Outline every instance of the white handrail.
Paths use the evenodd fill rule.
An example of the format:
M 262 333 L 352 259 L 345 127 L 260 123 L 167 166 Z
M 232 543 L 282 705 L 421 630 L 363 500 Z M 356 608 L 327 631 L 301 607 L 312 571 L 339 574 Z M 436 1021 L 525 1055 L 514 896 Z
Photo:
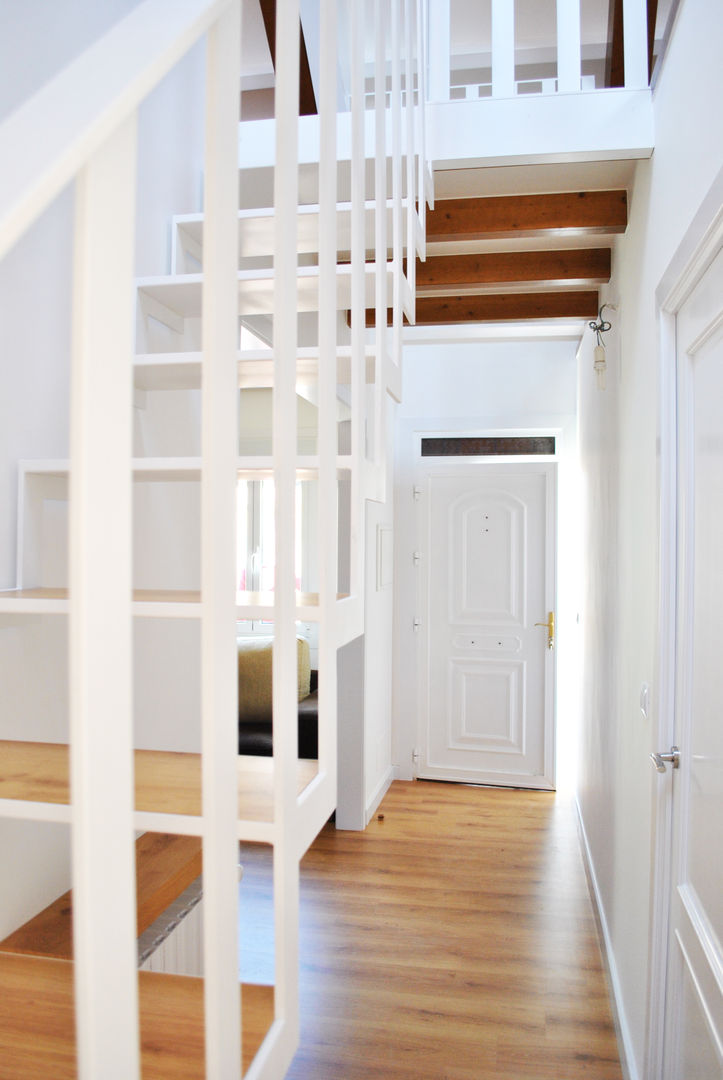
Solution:
M 57 75 L 3 122 L 0 131 L 0 252 L 1 259 L 98 148 L 131 113 L 228 6 L 229 0 L 146 0 Z

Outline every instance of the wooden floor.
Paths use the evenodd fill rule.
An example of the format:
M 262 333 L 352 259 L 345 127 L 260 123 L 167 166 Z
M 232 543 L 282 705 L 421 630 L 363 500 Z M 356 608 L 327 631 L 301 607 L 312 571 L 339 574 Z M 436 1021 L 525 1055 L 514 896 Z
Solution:
M 607 989 L 571 805 L 550 793 L 478 788 L 445 783 L 395 783 L 380 808 L 384 820 L 374 819 L 365 833 L 338 832 L 328 825 L 302 862 L 301 968 L 302 1042 L 287 1077 L 291 1080 L 618 1080 L 621 1075 Z M 254 845 L 243 853 L 245 890 L 259 898 L 268 887 L 268 854 Z M 262 940 L 257 918 L 255 941 Z

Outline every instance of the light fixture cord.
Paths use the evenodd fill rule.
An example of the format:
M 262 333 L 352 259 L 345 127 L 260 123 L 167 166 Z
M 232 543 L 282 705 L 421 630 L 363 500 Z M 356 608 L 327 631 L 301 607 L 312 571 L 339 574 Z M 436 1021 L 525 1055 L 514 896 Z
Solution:
M 609 331 L 611 328 L 611 323 L 603 319 L 602 313 L 607 304 L 603 304 L 599 310 L 598 317 L 598 321 L 593 320 L 589 323 L 589 327 L 596 333 L 597 345 L 605 347 L 602 338 L 602 334 Z

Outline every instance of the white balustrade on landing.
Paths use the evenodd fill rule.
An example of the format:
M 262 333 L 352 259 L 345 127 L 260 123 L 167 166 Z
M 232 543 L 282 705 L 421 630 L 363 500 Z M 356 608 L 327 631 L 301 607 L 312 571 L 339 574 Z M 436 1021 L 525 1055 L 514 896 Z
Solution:
M 581 0 L 556 0 L 556 27 L 550 27 L 550 40 L 556 40 L 557 58 L 557 78 L 515 79 L 515 0 L 491 0 L 491 53 L 492 83 L 455 84 L 451 71 L 450 0 L 434 0 L 429 6 L 428 59 L 429 85 L 428 100 L 436 102 L 462 98 L 475 99 L 482 96 L 505 98 L 536 91 L 540 93 L 573 93 L 594 88 L 594 77 L 582 78 L 581 49 Z M 623 0 L 623 24 L 625 87 L 631 91 L 648 87 L 647 0 Z

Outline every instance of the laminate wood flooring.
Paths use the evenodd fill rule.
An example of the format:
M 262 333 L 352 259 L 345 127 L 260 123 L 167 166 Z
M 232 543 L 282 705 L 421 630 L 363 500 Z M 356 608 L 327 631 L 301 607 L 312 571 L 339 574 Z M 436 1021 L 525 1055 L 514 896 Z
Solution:
M 301 946 L 301 1041 L 287 1080 L 622 1080 L 608 993 L 572 806 L 550 793 L 423 782 L 395 782 L 365 833 L 340 832 L 328 825 L 302 861 Z M 253 930 L 259 964 L 272 952 L 260 913 L 271 886 L 269 849 L 244 844 L 244 889 L 256 912 Z M 258 978 L 258 972 L 247 971 L 243 978 Z

